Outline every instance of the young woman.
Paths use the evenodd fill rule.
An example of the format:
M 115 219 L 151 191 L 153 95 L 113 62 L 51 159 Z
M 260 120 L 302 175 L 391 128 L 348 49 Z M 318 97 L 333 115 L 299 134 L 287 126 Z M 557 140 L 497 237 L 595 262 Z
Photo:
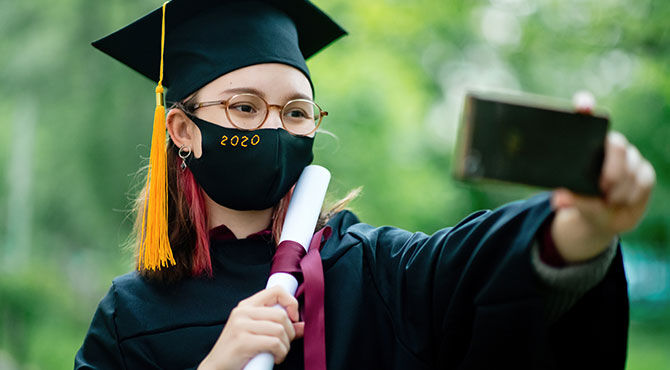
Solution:
M 138 271 L 117 277 L 98 308 L 75 362 L 75 368 L 241 369 L 256 353 L 271 352 L 278 368 L 403 369 L 563 368 L 567 367 L 624 368 L 628 320 L 626 284 L 617 234 L 632 229 L 642 216 L 655 180 L 653 168 L 620 134 L 609 134 L 600 185 L 605 199 L 583 198 L 562 189 L 470 215 L 455 226 L 428 235 L 387 227 L 376 228 L 360 222 L 353 213 L 337 208 L 323 215 L 320 226 L 327 224 L 333 232 L 320 249 L 326 291 L 322 302 L 325 348 L 315 348 L 313 339 L 301 340 L 306 324 L 300 317 L 298 300 L 281 289 L 264 289 L 292 189 L 302 169 L 312 161 L 312 141 L 325 112 L 313 101 L 313 88 L 305 60 L 345 32 L 308 1 L 174 1 L 93 45 L 150 78 L 169 87 L 167 100 L 174 103 L 165 120 L 169 137 L 166 151 L 155 150 L 165 131 L 158 109 L 148 186 L 139 196 L 137 225 Z M 160 201 L 161 154 L 167 176 L 167 199 Z M 168 216 L 161 217 L 151 213 L 153 203 L 164 204 Z M 165 25 L 163 52 L 159 38 L 162 21 Z

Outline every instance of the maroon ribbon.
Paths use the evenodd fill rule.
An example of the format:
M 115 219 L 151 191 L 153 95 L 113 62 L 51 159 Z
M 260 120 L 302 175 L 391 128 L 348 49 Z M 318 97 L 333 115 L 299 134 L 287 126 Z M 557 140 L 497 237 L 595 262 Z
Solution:
M 306 370 L 326 370 L 324 296 L 324 281 L 323 270 L 320 253 L 320 249 L 332 234 L 332 229 L 327 225 L 314 234 L 307 252 L 298 242 L 288 240 L 282 241 L 277 247 L 272 263 L 271 274 L 278 272 L 291 273 L 300 282 L 302 277 L 302 282 L 296 293 L 296 298 L 304 293 L 303 318 L 305 323 L 304 338 L 304 361 Z

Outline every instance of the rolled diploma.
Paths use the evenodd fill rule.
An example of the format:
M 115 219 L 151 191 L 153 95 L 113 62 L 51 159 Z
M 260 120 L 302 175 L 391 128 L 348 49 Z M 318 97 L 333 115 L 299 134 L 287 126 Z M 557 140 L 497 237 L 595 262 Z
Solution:
M 305 167 L 296 184 L 286 215 L 280 238 L 280 243 L 285 240 L 289 240 L 297 242 L 307 250 L 312 239 L 331 176 L 329 171 L 324 167 L 316 165 L 310 165 Z M 274 273 L 269 277 L 266 288 L 280 286 L 293 296 L 297 289 L 298 283 L 293 275 L 285 273 Z M 269 370 L 273 368 L 274 358 L 271 353 L 262 353 L 257 355 L 245 366 L 244 370 Z

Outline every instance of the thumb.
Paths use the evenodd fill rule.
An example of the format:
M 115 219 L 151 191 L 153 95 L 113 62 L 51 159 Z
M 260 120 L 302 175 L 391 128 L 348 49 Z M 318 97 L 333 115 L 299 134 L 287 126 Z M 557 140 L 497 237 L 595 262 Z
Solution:
M 292 324 L 295 330 L 295 338 L 293 339 L 297 339 L 300 338 L 304 336 L 304 329 L 305 323 L 303 322 L 297 322 Z
M 575 209 L 587 220 L 593 222 L 599 222 L 600 220 L 607 212 L 606 206 L 602 199 L 595 197 L 590 197 L 579 195 L 565 188 L 555 189 L 552 195 L 551 201 L 553 208 L 557 210 L 570 208 Z

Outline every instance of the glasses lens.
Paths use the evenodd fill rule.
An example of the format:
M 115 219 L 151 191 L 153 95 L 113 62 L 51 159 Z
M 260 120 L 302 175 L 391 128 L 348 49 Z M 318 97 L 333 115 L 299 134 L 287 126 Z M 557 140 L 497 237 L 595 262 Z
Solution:
M 306 100 L 293 100 L 286 104 L 282 111 L 282 119 L 286 129 L 296 135 L 305 135 L 311 133 L 315 128 L 320 117 L 320 109 L 313 102 Z
M 244 129 L 254 129 L 261 125 L 267 114 L 267 107 L 264 101 L 258 96 L 251 94 L 240 94 L 231 98 L 228 104 L 227 110 L 228 116 L 232 123 L 238 127 Z

